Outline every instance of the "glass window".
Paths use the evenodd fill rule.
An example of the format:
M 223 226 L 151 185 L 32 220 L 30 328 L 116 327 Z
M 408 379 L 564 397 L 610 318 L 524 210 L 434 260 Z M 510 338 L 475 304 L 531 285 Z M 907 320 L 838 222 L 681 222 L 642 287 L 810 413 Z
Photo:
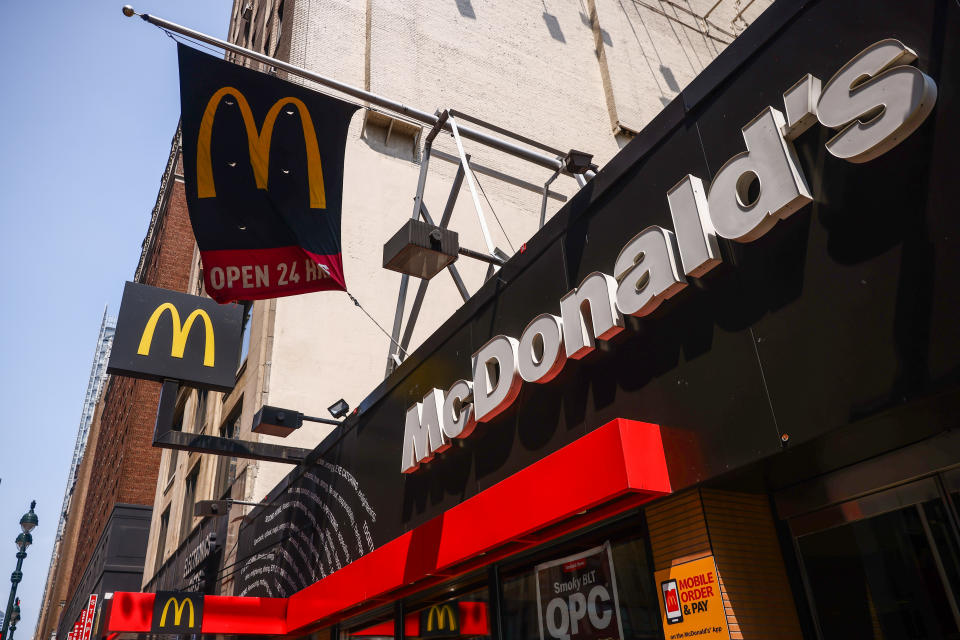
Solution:
M 960 558 L 945 503 L 939 496 L 931 479 L 834 507 L 791 523 L 794 529 L 817 620 L 825 640 L 848 638 L 885 640 L 894 638 L 935 640 L 959 638 L 960 616 L 956 599 Z
M 456 638 L 460 640 L 490 640 L 492 636 L 488 589 L 484 588 L 450 597 L 440 596 L 417 604 L 415 609 L 405 615 L 404 639 L 412 640 L 436 638 Z M 394 636 L 394 620 L 392 617 L 373 623 L 362 623 L 344 633 L 341 637 L 345 640 L 392 640 Z
M 489 640 L 492 636 L 488 589 L 484 588 L 451 598 L 438 598 L 406 616 L 405 638 L 457 638 L 467 640 Z
M 193 427 L 193 433 L 203 433 L 206 416 L 208 390 L 198 390 L 196 393 L 196 402 Z
M 175 474 L 178 458 L 178 451 L 171 449 L 168 461 L 167 477 L 168 484 Z M 173 420 L 172 429 L 174 431 L 183 431 L 184 413 L 184 408 L 183 404 L 180 404 L 177 409 Z
M 502 589 L 502 625 L 504 638 L 523 640 L 536 640 L 581 635 L 585 637 L 600 637 L 642 639 L 662 638 L 658 606 L 644 538 L 627 537 L 607 543 L 594 539 L 558 548 L 549 556 L 528 569 L 504 579 Z M 592 635 L 587 632 L 588 627 L 596 632 Z
M 172 480 L 175 473 L 178 459 L 178 451 L 170 448 L 169 453 L 167 475 L 167 482 L 170 482 Z
M 636 533 L 644 529 L 642 515 L 634 514 L 614 524 L 568 540 L 552 543 L 507 566 L 498 565 L 500 617 L 497 621 L 488 573 L 482 570 L 473 576 L 484 585 L 477 589 L 477 582 L 455 587 L 439 587 L 418 596 L 405 606 L 404 637 L 412 640 L 450 638 L 474 640 L 493 640 L 498 626 L 502 640 L 540 640 L 582 638 L 597 640 L 662 640 L 657 589 L 654 584 L 646 539 Z M 382 613 L 341 628 L 340 640 L 394 640 L 395 618 Z
M 237 458 L 221 454 L 217 459 L 216 481 L 214 487 L 214 499 L 223 499 L 236 478 L 237 468 Z M 224 438 L 233 439 L 237 438 L 240 430 L 240 426 L 242 403 L 242 397 L 237 402 L 235 408 L 228 418 L 221 426 L 219 435 Z
M 395 622 L 393 616 L 386 617 L 380 616 L 371 621 L 360 623 L 340 632 L 340 640 L 394 640 Z
M 155 576 L 163 562 L 170 515 L 169 505 L 160 518 L 157 542 L 155 562 L 153 569 Z
M 182 542 L 188 536 L 192 529 L 194 518 L 194 508 L 196 497 L 196 492 L 199 473 L 199 462 L 193 468 L 187 477 L 184 488 L 184 496 L 183 509 L 181 519 L 180 541 Z

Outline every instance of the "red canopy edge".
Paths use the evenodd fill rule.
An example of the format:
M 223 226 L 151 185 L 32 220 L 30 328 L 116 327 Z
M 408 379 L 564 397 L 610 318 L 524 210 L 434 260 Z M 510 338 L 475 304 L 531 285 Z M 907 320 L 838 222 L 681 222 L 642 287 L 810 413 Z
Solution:
M 203 634 L 284 635 L 303 632 L 424 587 L 467 572 L 672 492 L 659 425 L 617 418 L 410 531 L 364 555 L 338 571 L 287 598 L 205 596 L 202 629 Z M 150 632 L 154 593 L 116 592 L 104 632 Z
M 203 612 L 201 632 L 205 634 L 284 635 L 286 631 L 286 614 L 288 598 L 237 597 L 206 595 L 203 600 Z M 104 633 L 123 632 L 150 633 L 155 597 L 155 593 L 114 592 Z

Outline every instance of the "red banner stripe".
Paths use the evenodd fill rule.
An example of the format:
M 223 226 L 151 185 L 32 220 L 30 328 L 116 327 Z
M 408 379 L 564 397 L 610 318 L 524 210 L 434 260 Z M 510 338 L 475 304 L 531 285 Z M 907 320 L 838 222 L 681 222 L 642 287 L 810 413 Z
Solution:
M 213 299 L 222 304 L 239 300 L 257 300 L 319 291 L 346 290 L 341 254 L 324 255 L 310 253 L 295 245 L 265 249 L 225 250 L 201 251 L 205 289 Z

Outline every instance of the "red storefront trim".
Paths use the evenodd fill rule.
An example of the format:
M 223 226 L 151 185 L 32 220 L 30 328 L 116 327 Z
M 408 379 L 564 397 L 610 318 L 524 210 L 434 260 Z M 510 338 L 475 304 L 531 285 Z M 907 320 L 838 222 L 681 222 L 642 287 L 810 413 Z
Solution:
M 301 633 L 472 570 L 671 492 L 659 425 L 616 419 L 360 558 L 327 577 L 285 599 L 206 596 L 204 602 L 203 633 L 275 635 Z M 149 632 L 154 594 L 116 593 L 106 631 Z
M 286 631 L 286 614 L 288 598 L 233 597 L 206 595 L 203 600 L 203 612 L 201 632 L 205 634 L 235 634 L 284 635 Z M 149 633 L 151 629 L 155 593 L 115 592 L 111 601 L 105 632 L 126 632 Z

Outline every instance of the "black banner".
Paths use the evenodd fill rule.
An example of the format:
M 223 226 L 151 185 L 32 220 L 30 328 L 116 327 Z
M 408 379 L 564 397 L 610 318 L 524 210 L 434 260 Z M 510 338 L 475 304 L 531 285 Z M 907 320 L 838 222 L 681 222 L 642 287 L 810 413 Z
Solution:
M 107 369 L 107 373 L 154 380 L 174 379 L 191 386 L 228 392 L 234 387 L 241 349 L 243 309 L 240 305 L 219 305 L 209 299 L 127 281 L 125 286 L 114 340 Z
M 356 106 L 191 49 L 178 44 L 181 90 L 183 164 L 190 218 L 203 261 L 206 292 L 218 302 L 261 299 L 319 291 L 346 289 L 340 243 L 344 144 L 349 123 Z

